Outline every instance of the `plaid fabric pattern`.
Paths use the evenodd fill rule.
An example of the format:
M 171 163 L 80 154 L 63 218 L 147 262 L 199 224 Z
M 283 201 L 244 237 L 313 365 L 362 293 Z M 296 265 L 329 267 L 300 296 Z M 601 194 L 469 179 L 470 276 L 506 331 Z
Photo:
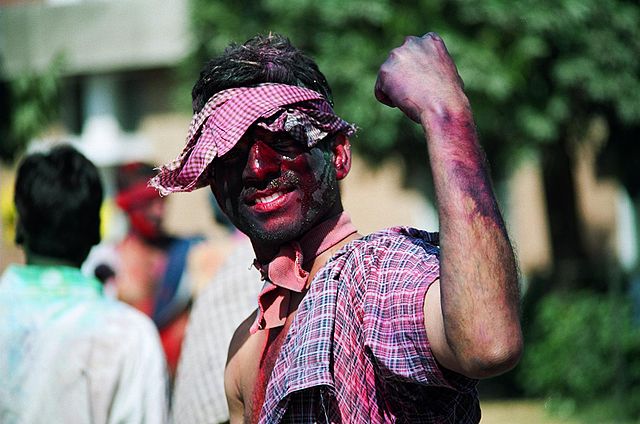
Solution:
M 222 91 L 214 95 L 199 113 L 193 116 L 189 129 L 185 148 L 177 159 L 161 167 L 159 174 L 150 181 L 150 185 L 158 190 L 161 195 L 167 195 L 173 192 L 191 191 L 208 185 L 206 170 L 215 157 L 222 156 L 233 148 L 252 124 L 259 120 L 259 125 L 272 131 L 286 131 L 295 139 L 312 146 L 328 134 L 342 132 L 350 137 L 355 131 L 355 127 L 335 115 L 329 103 L 318 92 L 295 86 L 269 83 L 251 87 L 234 88 Z
M 481 419 L 475 381 L 440 367 L 431 353 L 424 329 L 423 299 L 429 286 L 439 275 L 437 235 L 405 227 L 397 227 L 373 234 L 344 246 L 318 273 L 302 303 L 287 335 L 269 383 L 260 422 L 321 423 L 477 423 Z

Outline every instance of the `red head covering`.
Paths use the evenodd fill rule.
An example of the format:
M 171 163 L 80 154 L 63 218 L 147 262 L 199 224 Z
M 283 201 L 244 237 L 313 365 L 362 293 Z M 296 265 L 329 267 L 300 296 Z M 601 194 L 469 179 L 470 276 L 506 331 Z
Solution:
M 154 174 L 154 170 L 151 165 L 139 162 L 128 164 L 119 168 L 117 177 L 118 193 L 115 198 L 116 203 L 128 216 L 131 227 L 143 236 L 147 238 L 155 238 L 161 233 L 161 226 L 158 221 L 158 217 L 151 216 L 146 209 L 150 205 L 152 201 L 160 199 L 157 191 L 148 185 L 148 179 Z

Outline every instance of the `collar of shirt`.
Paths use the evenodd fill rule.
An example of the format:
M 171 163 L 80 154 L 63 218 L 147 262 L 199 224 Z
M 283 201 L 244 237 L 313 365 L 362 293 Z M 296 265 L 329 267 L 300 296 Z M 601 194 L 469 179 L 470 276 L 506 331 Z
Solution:
M 8 290 L 21 293 L 28 296 L 67 297 L 71 296 L 75 297 L 92 298 L 102 297 L 103 288 L 98 280 L 84 276 L 78 268 L 66 266 L 14 265 L 10 265 L 6 270 L 0 290 Z
M 306 234 L 297 242 L 288 243 L 282 246 L 279 252 L 268 264 L 262 265 L 256 260 L 253 265 L 260 271 L 265 282 L 258 298 L 258 315 L 250 330 L 251 334 L 263 329 L 267 329 L 281 326 L 285 323 L 289 310 L 291 291 L 301 292 L 308 287 L 309 273 L 302 267 L 317 257 L 357 231 L 351 222 L 350 218 L 346 211 L 322 222 Z

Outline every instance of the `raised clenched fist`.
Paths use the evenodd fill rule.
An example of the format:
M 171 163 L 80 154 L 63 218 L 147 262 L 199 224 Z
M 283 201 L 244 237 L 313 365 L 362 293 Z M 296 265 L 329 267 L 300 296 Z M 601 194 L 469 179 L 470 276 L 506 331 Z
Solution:
M 387 59 L 380 68 L 375 88 L 375 96 L 381 102 L 389 106 L 400 108 L 410 119 L 423 124 L 424 114 L 430 112 L 449 115 L 469 111 L 469 104 L 463 89 L 463 83 L 442 39 L 436 33 L 428 33 L 421 37 L 409 36 L 401 46 L 392 50 Z

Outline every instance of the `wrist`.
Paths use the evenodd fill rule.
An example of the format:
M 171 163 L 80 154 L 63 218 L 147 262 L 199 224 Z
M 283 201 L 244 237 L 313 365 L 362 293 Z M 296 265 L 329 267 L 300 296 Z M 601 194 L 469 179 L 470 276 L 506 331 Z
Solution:
M 469 103 L 465 97 L 465 101 L 454 105 L 446 105 L 442 103 L 436 103 L 431 107 L 424 109 L 420 115 L 420 122 L 428 136 L 439 136 L 448 134 L 457 133 L 464 128 L 468 129 L 472 127 L 475 131 L 475 125 Z

